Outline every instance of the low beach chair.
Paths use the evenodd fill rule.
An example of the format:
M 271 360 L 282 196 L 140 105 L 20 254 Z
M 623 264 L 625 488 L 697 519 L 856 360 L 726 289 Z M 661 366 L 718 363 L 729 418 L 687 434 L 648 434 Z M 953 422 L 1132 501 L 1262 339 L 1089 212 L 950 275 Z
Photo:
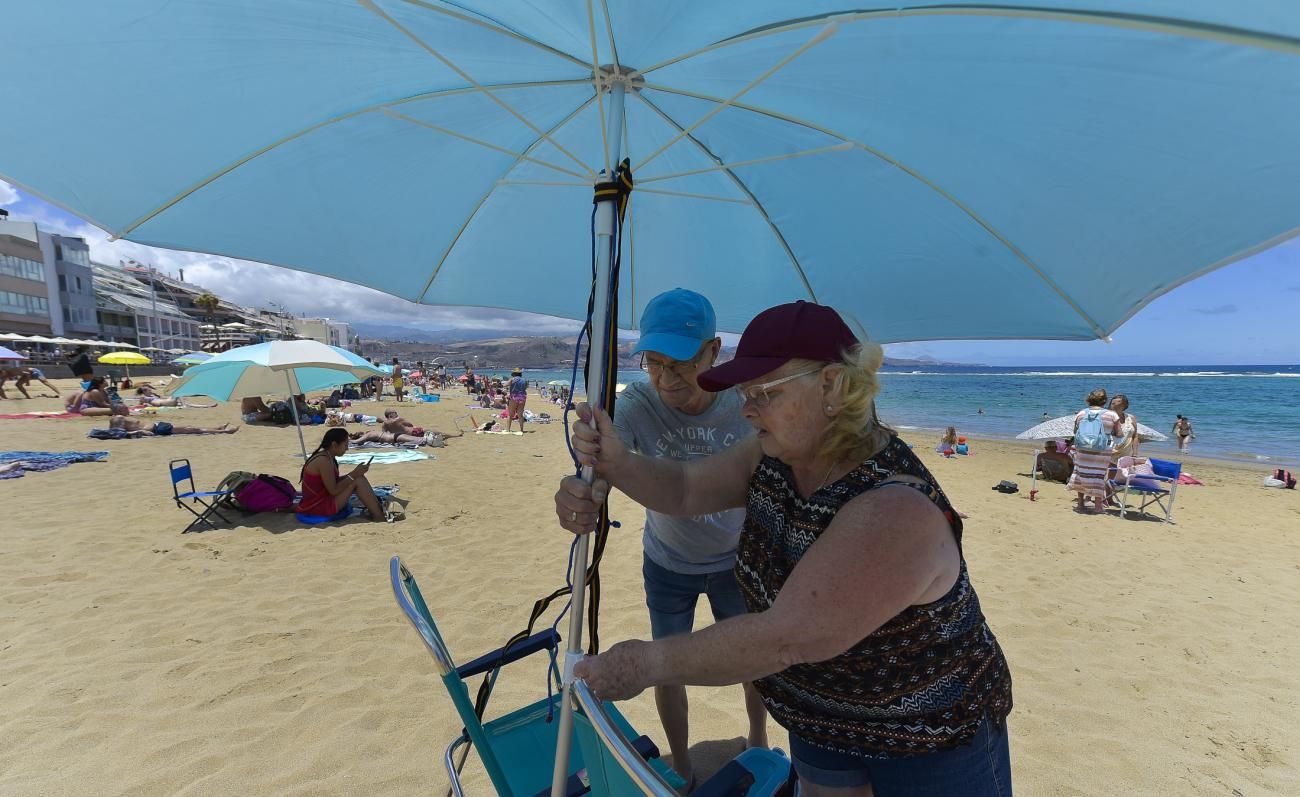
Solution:
M 610 795 L 641 794 L 653 797 L 679 797 L 679 786 L 666 780 L 654 766 L 643 758 L 621 730 L 620 717 L 610 716 L 610 704 L 598 701 L 582 679 L 574 682 L 574 697 L 581 714 L 575 718 L 575 729 L 592 795 Z M 779 751 L 751 747 L 725 765 L 709 779 L 699 784 L 691 793 L 692 797 L 773 797 L 791 785 L 792 771 L 790 760 Z
M 499 797 L 548 797 L 550 793 L 562 693 L 545 698 L 484 723 L 482 718 L 502 667 L 544 650 L 554 655 L 560 641 L 559 634 L 550 628 L 509 646 L 495 650 L 459 667 L 455 665 L 412 575 L 397 556 L 390 559 L 390 580 L 398 606 L 417 632 L 432 657 L 464 727 L 446 748 L 443 761 L 451 783 L 450 795 L 464 797 L 459 776 L 471 747 L 475 750 Z M 628 746 L 665 782 L 680 787 L 682 782 L 662 760 L 656 747 L 645 737 L 636 737 L 632 728 L 612 704 L 605 704 L 606 720 L 626 738 L 637 738 Z M 585 782 L 578 772 L 591 767 L 585 763 L 579 743 L 571 748 L 568 772 L 567 797 L 578 797 L 590 793 L 595 797 L 616 797 L 642 793 L 638 791 L 596 791 L 596 780 Z M 477 700 L 471 699 L 466 679 L 482 674 L 485 679 Z M 582 716 L 575 716 L 575 727 L 579 740 L 590 725 Z
M 201 524 L 213 529 L 218 527 L 210 520 L 213 514 L 229 526 L 230 521 L 218 511 L 218 507 L 227 498 L 233 494 L 234 490 L 197 491 L 193 476 L 192 467 L 188 459 L 177 459 L 169 462 L 169 472 L 176 505 L 189 511 L 195 518 L 181 533 L 188 533 Z M 189 484 L 189 489 L 182 493 L 179 486 L 186 480 Z M 194 504 L 201 506 L 203 511 L 195 509 Z
M 1145 460 L 1151 465 L 1152 474 L 1136 474 L 1131 471 L 1142 459 L 1135 457 L 1121 457 L 1116 463 L 1119 473 L 1108 482 L 1113 495 L 1120 503 L 1122 519 L 1130 511 L 1159 517 L 1163 513 L 1163 522 L 1172 523 L 1172 510 L 1181 472 L 1182 463 L 1152 458 Z M 1137 508 L 1129 509 L 1130 493 L 1137 499 Z M 1147 508 L 1153 506 L 1159 511 L 1153 512 Z

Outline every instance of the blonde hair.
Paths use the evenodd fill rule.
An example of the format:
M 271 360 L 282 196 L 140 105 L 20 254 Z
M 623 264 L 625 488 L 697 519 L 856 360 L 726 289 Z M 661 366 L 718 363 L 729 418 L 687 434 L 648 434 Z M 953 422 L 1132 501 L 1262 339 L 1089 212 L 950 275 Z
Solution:
M 843 352 L 840 359 L 834 362 L 800 360 L 796 362 L 798 369 L 839 366 L 827 397 L 836 410 L 818 444 L 821 454 L 836 461 L 848 459 L 856 463 L 863 461 L 882 450 L 895 432 L 880 421 L 877 415 L 874 400 L 880 389 L 878 374 L 884 355 L 882 347 L 874 342 L 865 341 Z

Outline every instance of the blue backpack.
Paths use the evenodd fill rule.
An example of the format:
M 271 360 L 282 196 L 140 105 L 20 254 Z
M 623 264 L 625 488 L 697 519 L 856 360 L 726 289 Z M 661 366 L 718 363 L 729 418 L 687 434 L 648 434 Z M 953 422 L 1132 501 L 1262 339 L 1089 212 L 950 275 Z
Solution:
M 1105 427 L 1102 418 L 1104 410 L 1098 409 L 1088 409 L 1079 424 L 1074 439 L 1074 444 L 1077 449 L 1087 451 L 1108 451 L 1112 449 L 1114 444 L 1113 437 Z

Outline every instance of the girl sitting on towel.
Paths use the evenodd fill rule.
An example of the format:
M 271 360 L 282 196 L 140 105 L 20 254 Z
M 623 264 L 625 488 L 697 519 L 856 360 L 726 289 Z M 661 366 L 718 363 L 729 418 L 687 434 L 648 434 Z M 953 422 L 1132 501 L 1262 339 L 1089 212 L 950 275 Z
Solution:
M 359 464 L 347 475 L 340 477 L 337 458 L 348 451 L 349 439 L 347 431 L 341 428 L 333 428 L 326 431 L 319 446 L 308 458 L 301 472 L 302 498 L 297 508 L 298 513 L 309 515 L 331 516 L 340 512 L 347 504 L 352 495 L 356 494 L 369 513 L 372 520 L 385 521 L 384 513 L 365 475 L 369 465 Z

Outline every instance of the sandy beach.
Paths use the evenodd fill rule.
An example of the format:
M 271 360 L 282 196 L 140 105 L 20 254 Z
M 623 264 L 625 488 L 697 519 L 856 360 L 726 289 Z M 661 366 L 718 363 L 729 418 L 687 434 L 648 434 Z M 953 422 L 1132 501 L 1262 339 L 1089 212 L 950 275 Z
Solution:
M 5 518 L 0 585 L 0 792 L 6 795 L 417 795 L 443 792 L 442 749 L 460 727 L 428 656 L 394 605 L 388 582 L 387 559 L 398 553 L 416 575 L 454 655 L 462 662 L 496 647 L 523 625 L 532 602 L 563 583 L 569 537 L 554 524 L 550 498 L 560 477 L 571 470 L 560 423 L 530 426 L 524 436 L 468 435 L 434 451 L 433 461 L 371 467 L 373 484 L 398 484 L 407 508 L 404 521 L 304 527 L 290 515 L 234 515 L 235 527 L 181 536 L 190 516 L 173 505 L 166 462 L 188 456 L 204 488 L 236 469 L 297 478 L 298 442 L 292 428 L 244 427 L 235 435 L 96 441 L 84 434 L 107 419 L 0 420 L 5 450 L 110 451 L 109 459 L 0 482 Z M 1263 469 L 1189 458 L 1184 468 L 1206 484 L 1179 488 L 1173 526 L 1142 519 L 1077 515 L 1063 486 L 1043 484 L 1037 501 L 1027 498 L 1033 445 L 972 439 L 974 455 L 945 461 L 933 452 L 934 436 L 907 435 L 967 519 L 964 552 L 986 615 L 1005 649 L 1016 684 L 1011 746 L 1018 793 L 1028 795 L 1300 795 L 1300 634 L 1300 492 L 1262 488 Z M 640 577 L 640 508 L 616 495 L 612 514 L 623 523 L 604 557 L 602 640 L 649 636 Z M 702 776 L 741 750 L 744 715 L 740 689 L 691 688 L 693 739 Z M 546 693 L 541 658 L 508 670 L 498 687 L 489 713 L 501 713 Z M 438 404 L 401 404 L 404 415 L 418 424 L 450 432 L 469 400 L 449 390 Z M 238 421 L 237 405 L 159 413 L 169 423 L 209 426 Z M 623 705 L 638 730 L 664 742 L 649 694 Z M 58 409 L 55 399 L 0 401 L 4 413 Z M 490 794 L 487 780 L 473 762 L 466 771 L 470 794 Z M 1022 492 L 1006 496 L 989 488 L 1003 478 L 1019 482 Z M 772 723 L 771 740 L 784 747 L 785 732 Z M 364 413 L 397 404 L 360 402 Z M 311 449 L 322 428 L 303 429 Z M 532 409 L 559 412 L 532 396 Z

